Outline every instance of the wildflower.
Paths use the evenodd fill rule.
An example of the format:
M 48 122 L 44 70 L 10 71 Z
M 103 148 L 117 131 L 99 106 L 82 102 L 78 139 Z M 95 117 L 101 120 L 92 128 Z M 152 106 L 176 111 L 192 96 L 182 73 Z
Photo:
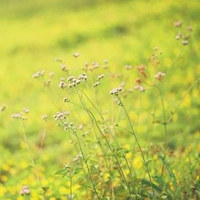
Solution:
M 146 71 L 145 73 L 146 67 L 143 65 L 139 65 L 137 68 L 137 69 L 141 75 L 145 78 L 147 78 Z
M 104 76 L 104 74 L 102 74 L 98 76 L 98 80 L 102 79 Z
M 28 117 L 22 117 L 22 120 L 28 120 Z
M 6 105 L 4 104 L 0 107 L 0 111 L 4 111 L 6 109 Z
M 20 192 L 21 195 L 29 195 L 30 193 L 30 191 L 29 186 L 23 186 L 21 191 Z
M 141 85 L 139 89 L 141 92 L 145 92 L 145 88 L 142 86 Z
M 79 75 L 78 78 L 79 80 L 83 80 L 86 81 L 87 79 L 87 75 L 83 73 L 84 74 Z
M 40 118 L 45 121 L 46 121 L 48 116 L 45 114 Z
M 75 78 L 72 76 L 71 76 L 69 78 L 68 76 L 67 82 L 73 82 L 71 81 Z
M 69 170 L 71 168 L 68 164 L 64 164 L 64 168 Z
M 89 64 L 89 62 L 86 62 L 85 65 L 86 68 Z
M 182 23 L 181 21 L 178 21 L 174 22 L 174 24 L 175 27 L 179 27 L 183 24 Z
M 183 45 L 187 45 L 189 43 L 188 40 L 183 40 L 182 43 Z
M 70 111 L 63 111 L 63 113 L 65 116 L 70 114 Z
M 82 82 L 80 80 L 76 80 L 76 85 L 78 85 Z
M 143 65 L 139 65 L 137 68 L 137 69 L 139 72 L 147 70 L 145 69 L 147 68 Z
M 176 39 L 179 40 L 182 36 L 180 33 L 176 35 Z
M 65 114 L 61 112 L 57 112 L 54 116 L 54 118 L 57 122 L 57 120 L 62 120 L 66 119 L 66 118 Z
M 50 78 L 53 78 L 54 76 L 54 72 L 50 72 L 49 75 Z
M 139 86 L 142 82 L 142 79 L 138 78 L 137 77 L 136 82 Z
M 124 67 L 128 70 L 132 69 L 132 66 L 131 65 L 127 65 Z
M 189 31 L 192 31 L 192 26 L 191 25 L 187 27 L 188 32 Z
M 75 162 L 79 161 L 82 157 L 82 154 L 80 153 L 77 155 L 76 156 L 73 160 Z
M 22 119 L 22 114 L 20 113 L 14 113 L 13 115 L 12 113 L 12 118 L 15 119 Z
M 62 62 L 62 59 L 56 58 L 55 57 L 55 61 L 58 62 Z
M 69 102 L 69 99 L 65 97 L 63 100 L 65 102 Z
M 29 113 L 29 110 L 25 108 L 23 108 L 23 112 L 25 113 Z
M 67 67 L 65 67 L 67 66 L 62 64 L 61 66 L 60 66 L 62 71 L 68 71 Z
M 140 90 L 141 92 L 145 92 L 145 88 L 142 86 L 138 85 L 133 88 L 136 90 Z
M 159 81 L 162 81 L 164 79 L 165 75 L 166 74 L 162 72 L 158 72 L 154 77 Z
M 96 87 L 100 85 L 100 83 L 101 82 L 97 81 L 93 84 L 93 87 Z
M 87 80 L 87 76 L 85 75 L 83 79 L 84 80 L 86 81 Z
M 76 80 L 78 79 L 74 78 L 71 80 L 71 82 L 76 83 Z
M 40 73 L 41 76 L 44 76 L 45 72 L 45 70 L 42 70 Z
M 122 91 L 123 88 L 122 87 L 118 87 L 117 90 L 118 91 Z
M 63 89 L 64 87 L 65 89 L 66 85 L 64 81 L 62 81 L 59 83 L 59 87 Z
M 83 124 L 80 124 L 78 128 L 80 129 L 78 130 L 82 130 L 83 128 Z
M 51 82 L 51 80 L 49 78 L 48 80 L 43 82 L 44 87 L 49 87 Z
M 77 52 L 72 55 L 76 58 L 80 56 L 80 53 Z
M 108 64 L 108 60 L 106 59 L 103 60 L 104 64 Z
M 99 66 L 99 64 L 95 62 L 93 62 L 92 65 L 93 65 L 93 69 L 100 67 Z
M 112 89 L 110 92 L 111 95 L 118 95 L 118 93 L 116 89 Z
M 76 82 L 75 81 L 72 85 L 73 87 L 77 86 Z
M 34 78 L 38 78 L 40 75 L 40 71 L 39 71 L 35 73 L 34 73 L 32 77 Z
M 117 87 L 119 88 L 115 88 L 110 91 L 110 94 L 113 95 L 118 96 L 119 92 L 123 91 L 122 90 L 122 87 Z

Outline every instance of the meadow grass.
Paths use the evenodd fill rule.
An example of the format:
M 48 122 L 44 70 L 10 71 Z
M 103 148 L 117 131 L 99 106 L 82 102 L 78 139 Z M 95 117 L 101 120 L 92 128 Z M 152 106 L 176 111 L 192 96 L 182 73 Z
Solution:
M 0 21 L 2 30 L 0 50 L 1 60 L 0 87 L 1 91 L 0 104 L 1 131 L 0 144 L 1 155 L 0 164 L 0 199 L 7 199 L 127 199 L 199 199 L 199 156 L 200 150 L 199 141 L 199 36 L 198 17 L 199 10 L 198 1 L 165 2 L 157 1 L 97 1 L 93 4 L 89 1 L 34 1 L 30 2 L 24 1 L 18 2 L 10 0 L 2 3 L 0 10 Z

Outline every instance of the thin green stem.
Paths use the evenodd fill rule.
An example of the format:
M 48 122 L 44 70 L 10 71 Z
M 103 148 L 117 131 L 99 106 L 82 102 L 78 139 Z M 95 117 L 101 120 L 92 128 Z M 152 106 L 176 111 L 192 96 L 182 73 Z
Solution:
M 81 154 L 86 165 L 86 166 L 90 180 L 94 191 L 98 199 L 100 200 L 100 198 L 95 185 L 93 180 L 92 176 L 88 163 L 87 159 L 85 157 L 81 144 L 81 142 L 76 132 L 72 129 L 71 130 L 76 137 L 78 142 L 81 153 Z
M 119 168 L 119 171 L 127 187 L 127 188 L 129 191 L 130 194 L 131 192 L 129 188 L 129 186 L 123 171 L 119 161 L 117 157 L 113 152 L 113 150 L 104 134 L 99 126 L 97 121 L 95 117 L 92 112 L 88 109 L 87 109 L 82 103 L 83 107 L 78 105 L 78 106 L 84 109 L 92 119 L 94 122 L 97 128 L 106 142 L 107 145 L 112 155 L 115 159 Z M 77 105 L 77 104 L 72 103 L 75 105 Z
M 35 162 L 33 158 L 32 152 L 30 146 L 29 146 L 25 130 L 24 125 L 22 121 L 23 120 L 20 120 L 23 132 L 23 141 L 25 142 L 27 149 L 28 150 L 32 165 L 33 168 L 35 172 L 36 177 L 41 188 L 42 186 L 41 182 L 38 172 L 35 167 L 36 167 Z
M 131 120 L 127 111 L 119 96 L 116 96 L 118 99 L 120 103 L 120 104 L 124 110 L 128 120 L 129 122 L 129 126 L 130 124 L 131 131 L 134 137 L 138 147 L 142 156 L 143 161 L 147 171 L 147 173 L 149 177 L 150 183 L 151 181 L 151 186 L 153 194 L 155 197 L 155 192 L 154 192 L 152 180 L 149 169 L 148 164 L 147 165 L 146 160 L 142 149 L 136 135 L 134 130 L 133 127 Z
M 160 96 L 161 103 L 163 112 L 163 118 L 164 132 L 164 148 L 166 151 L 167 145 L 167 127 L 166 114 L 164 102 L 163 96 L 160 88 L 156 85 L 157 90 L 158 89 Z
M 82 93 L 88 100 L 92 105 L 99 115 L 108 129 L 110 130 L 110 129 L 106 123 L 105 120 L 102 115 L 98 109 L 93 103 L 87 95 L 81 90 L 80 90 Z M 125 161 L 130 173 L 132 182 L 133 182 L 133 175 L 132 170 L 125 156 L 123 157 L 125 160 Z M 118 147 L 119 147 L 119 145 L 115 138 L 112 134 L 112 132 L 111 135 Z M 109 131 L 111 132 L 113 131 Z M 108 143 L 109 145 L 109 142 Z

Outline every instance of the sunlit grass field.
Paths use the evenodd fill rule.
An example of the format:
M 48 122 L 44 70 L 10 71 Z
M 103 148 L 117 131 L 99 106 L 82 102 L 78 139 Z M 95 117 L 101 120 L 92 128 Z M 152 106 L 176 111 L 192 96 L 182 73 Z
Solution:
M 6 200 L 41 199 L 55 200 L 74 199 L 80 200 L 87 199 L 115 200 L 144 199 L 200 199 L 200 84 L 200 29 L 199 25 L 200 17 L 200 6 L 198 0 L 185 1 L 131 0 L 118 1 L 112 0 L 73 0 L 36 0 L 32 1 L 18 0 L 2 0 L 0 6 L 0 151 L 0 199 Z

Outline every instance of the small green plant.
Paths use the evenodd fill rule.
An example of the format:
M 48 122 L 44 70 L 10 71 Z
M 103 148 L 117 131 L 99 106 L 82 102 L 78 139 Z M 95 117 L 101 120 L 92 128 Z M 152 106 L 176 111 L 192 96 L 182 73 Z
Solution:
M 67 177 L 70 183 L 69 188 L 68 199 L 96 199 L 100 200 L 113 199 L 178 199 L 185 198 L 177 176 L 173 171 L 172 167 L 168 161 L 170 151 L 168 131 L 167 127 L 172 121 L 173 117 L 177 112 L 184 98 L 178 103 L 174 110 L 168 113 L 169 105 L 165 100 L 166 91 L 162 91 L 167 78 L 167 73 L 158 70 L 159 66 L 159 60 L 157 54 L 161 55 L 156 47 L 153 55 L 150 60 L 149 66 L 139 65 L 134 69 L 138 71 L 134 77 L 136 85 L 131 85 L 129 74 L 133 67 L 129 65 L 125 66 L 124 74 L 111 73 L 107 59 L 101 66 L 97 63 L 86 63 L 82 69 L 84 72 L 77 75 L 77 72 L 71 74 L 72 70 L 68 69 L 62 60 L 58 59 L 56 60 L 59 64 L 64 74 L 57 86 L 62 90 L 63 101 L 62 108 L 54 103 L 58 111 L 54 116 L 58 126 L 67 134 L 66 136 L 72 143 L 77 154 L 73 160 L 62 169 L 56 172 L 55 175 L 62 175 L 63 178 Z M 150 120 L 146 119 L 142 126 L 147 126 L 147 140 L 145 141 L 140 139 L 139 126 L 139 118 L 144 112 L 141 107 L 142 99 L 147 97 L 155 100 L 150 107 L 153 111 L 150 116 Z M 157 132 L 161 133 L 157 144 L 151 144 L 153 133 L 153 126 L 158 124 L 162 126 L 157 128 Z M 51 85 L 53 74 L 51 72 L 50 78 L 44 82 L 44 86 L 52 93 Z M 34 78 L 45 77 L 44 70 L 33 75 Z M 198 78 L 189 88 L 186 93 L 186 96 L 190 91 L 199 81 Z M 77 194 L 73 189 L 73 184 L 78 184 L 80 187 Z M 136 119 L 130 115 L 136 111 L 135 110 L 139 110 Z M 77 53 L 74 56 L 76 61 L 81 54 Z M 196 188 L 195 195 L 199 196 Z M 156 148 L 156 154 L 154 154 L 154 148 Z M 119 86 L 111 89 L 114 85 Z M 72 109 L 66 111 L 65 108 Z M 120 134 L 124 135 L 119 137 Z

